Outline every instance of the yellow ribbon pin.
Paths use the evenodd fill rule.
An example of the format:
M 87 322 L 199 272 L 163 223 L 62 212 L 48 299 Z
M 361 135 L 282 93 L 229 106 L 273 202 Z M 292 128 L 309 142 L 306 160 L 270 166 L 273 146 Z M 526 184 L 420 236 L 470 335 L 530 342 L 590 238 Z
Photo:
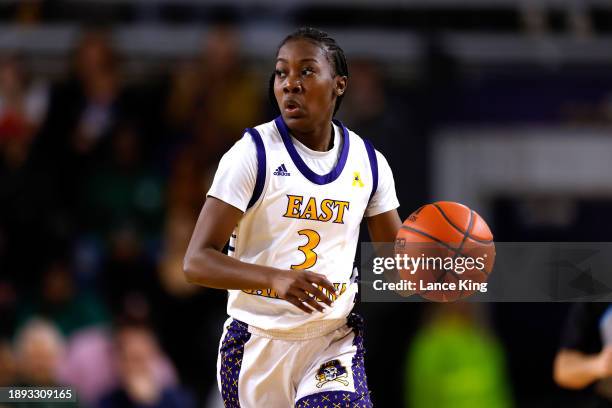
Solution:
M 353 185 L 354 186 L 358 185 L 360 187 L 364 187 L 364 183 L 361 180 L 359 172 L 355 171 L 354 173 L 352 186 Z

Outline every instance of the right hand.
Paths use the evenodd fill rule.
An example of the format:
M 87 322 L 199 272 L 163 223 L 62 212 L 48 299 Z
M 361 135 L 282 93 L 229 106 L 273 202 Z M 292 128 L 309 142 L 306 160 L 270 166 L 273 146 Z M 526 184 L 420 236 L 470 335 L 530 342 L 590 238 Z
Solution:
M 321 290 L 316 286 L 320 286 L 335 294 L 336 290 L 331 282 L 325 276 L 306 270 L 293 270 L 280 270 L 273 275 L 271 288 L 274 289 L 280 298 L 285 300 L 307 313 L 312 313 L 313 309 L 323 313 L 324 309 L 317 299 L 329 306 L 333 305 L 331 299 Z
M 612 376 L 612 346 L 605 346 L 597 356 L 596 359 L 596 364 L 598 376 L 600 378 L 604 378 Z

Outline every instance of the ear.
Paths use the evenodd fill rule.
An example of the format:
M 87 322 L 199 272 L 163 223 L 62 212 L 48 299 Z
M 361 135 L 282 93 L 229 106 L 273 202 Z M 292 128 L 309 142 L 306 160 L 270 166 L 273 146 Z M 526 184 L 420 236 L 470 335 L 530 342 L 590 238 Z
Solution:
M 347 87 L 348 77 L 344 76 L 337 75 L 335 78 L 334 91 L 337 97 L 342 96 L 345 92 Z

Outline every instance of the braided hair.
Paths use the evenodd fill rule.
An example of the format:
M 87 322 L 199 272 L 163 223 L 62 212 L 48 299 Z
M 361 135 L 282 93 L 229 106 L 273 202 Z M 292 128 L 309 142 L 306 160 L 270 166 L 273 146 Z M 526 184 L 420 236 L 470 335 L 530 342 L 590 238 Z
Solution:
M 326 56 L 334 71 L 335 75 L 345 76 L 349 76 L 346 58 L 344 52 L 334 39 L 325 32 L 311 27 L 303 27 L 288 35 L 280 44 L 277 50 L 277 54 L 281 47 L 290 41 L 300 39 L 308 40 L 315 43 L 325 51 Z M 274 92 L 274 84 L 275 76 L 273 72 L 269 80 L 268 93 L 269 100 L 276 114 L 280 114 L 280 110 L 278 106 Z M 333 114 L 339 110 L 344 94 L 337 97 Z

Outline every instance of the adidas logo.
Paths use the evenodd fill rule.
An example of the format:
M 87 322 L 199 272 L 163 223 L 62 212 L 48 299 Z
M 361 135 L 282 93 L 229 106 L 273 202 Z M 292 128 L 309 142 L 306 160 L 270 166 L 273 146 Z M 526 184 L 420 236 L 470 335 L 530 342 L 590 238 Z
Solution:
M 284 164 L 282 164 L 274 171 L 273 175 L 282 176 L 290 176 L 290 174 Z

